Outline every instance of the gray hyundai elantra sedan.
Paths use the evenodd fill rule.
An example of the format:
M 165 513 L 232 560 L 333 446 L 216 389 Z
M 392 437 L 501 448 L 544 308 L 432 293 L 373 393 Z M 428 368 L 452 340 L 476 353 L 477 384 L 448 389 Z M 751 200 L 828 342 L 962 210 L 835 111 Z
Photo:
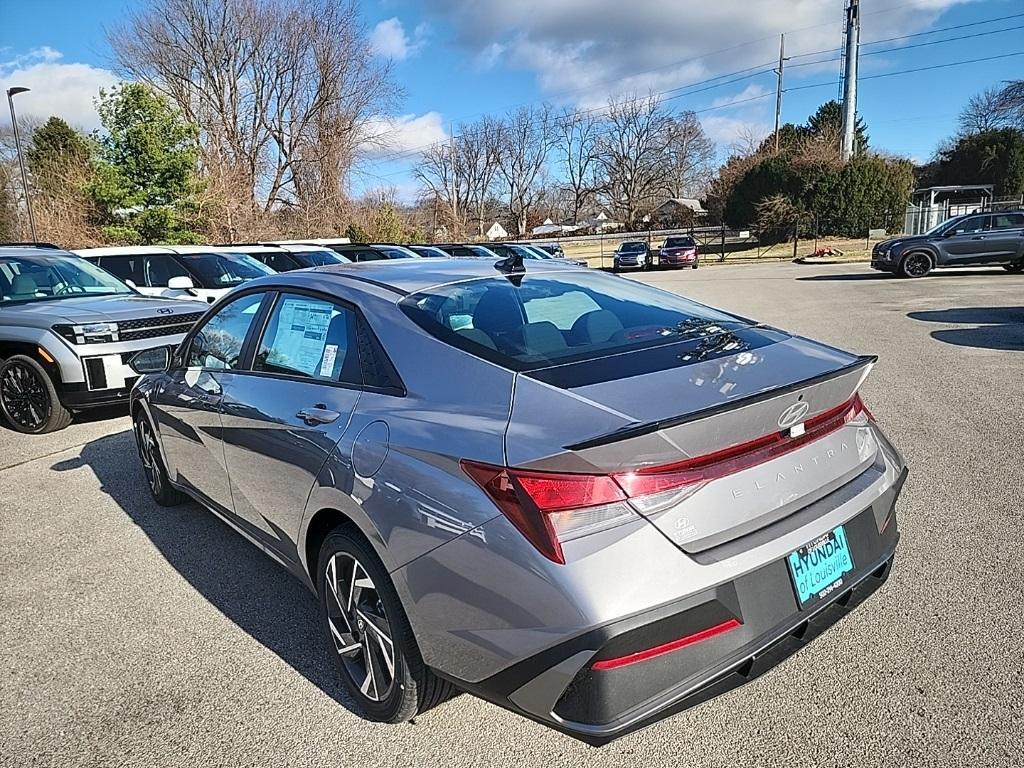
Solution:
M 404 259 L 297 271 L 249 281 L 209 310 L 176 350 L 149 351 L 131 362 L 142 373 L 130 403 L 141 460 L 153 497 L 163 506 L 194 498 L 300 579 L 320 599 L 324 638 L 343 682 L 366 718 L 399 723 L 462 689 L 595 745 L 605 742 L 751 680 L 812 640 L 876 591 L 889 575 L 898 538 L 893 508 L 907 471 L 857 393 L 874 361 L 615 276 L 542 260 Z

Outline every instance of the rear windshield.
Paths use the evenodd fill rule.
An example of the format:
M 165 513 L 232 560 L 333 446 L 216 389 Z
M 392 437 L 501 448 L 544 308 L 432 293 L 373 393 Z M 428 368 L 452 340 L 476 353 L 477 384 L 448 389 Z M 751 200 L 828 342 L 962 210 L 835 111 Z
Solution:
M 747 327 L 748 322 L 641 283 L 598 273 L 583 274 L 526 275 L 518 286 L 502 276 L 476 279 L 437 287 L 408 296 L 400 304 L 408 316 L 434 337 L 515 370 L 528 370 L 553 364 L 594 358 Z
M 230 252 L 211 252 L 209 253 L 191 253 L 181 254 L 177 257 L 184 262 L 188 268 L 198 275 L 203 287 L 212 289 L 234 286 L 248 280 L 274 274 L 274 270 L 246 254 Z
M 691 247 L 695 246 L 695 242 L 693 238 L 688 236 L 681 237 L 670 237 L 666 239 L 664 247 L 670 248 Z
M 304 267 L 309 267 L 326 266 L 343 263 L 350 263 L 350 260 L 330 250 L 324 249 L 314 249 L 306 251 L 293 251 L 289 253 L 296 261 Z

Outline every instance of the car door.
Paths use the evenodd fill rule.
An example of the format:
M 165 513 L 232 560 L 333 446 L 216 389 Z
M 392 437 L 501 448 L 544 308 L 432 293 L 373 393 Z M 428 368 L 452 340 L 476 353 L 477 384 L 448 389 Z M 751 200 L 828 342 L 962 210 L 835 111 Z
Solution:
M 225 304 L 219 310 L 205 318 L 180 349 L 168 372 L 167 381 L 153 399 L 169 475 L 174 481 L 192 488 L 221 510 L 232 511 L 232 503 L 224 459 L 221 412 L 226 379 L 240 363 L 246 338 L 260 308 L 265 292 L 245 294 Z
M 986 215 L 969 216 L 956 224 L 954 229 L 945 236 L 940 245 L 945 254 L 944 264 L 952 265 L 980 264 L 995 260 L 989 229 L 992 216 Z
M 1024 213 L 1007 212 L 1007 213 L 992 213 L 992 227 L 988 234 L 994 262 L 1005 263 L 1015 261 L 1024 248 Z
M 276 294 L 247 371 L 232 372 L 225 385 L 223 413 L 225 458 L 237 519 L 264 542 L 268 550 L 292 566 L 298 562 L 295 541 L 306 502 L 319 471 L 346 430 L 361 392 L 362 380 L 356 336 L 357 317 L 353 309 L 332 298 L 312 293 L 289 291 Z

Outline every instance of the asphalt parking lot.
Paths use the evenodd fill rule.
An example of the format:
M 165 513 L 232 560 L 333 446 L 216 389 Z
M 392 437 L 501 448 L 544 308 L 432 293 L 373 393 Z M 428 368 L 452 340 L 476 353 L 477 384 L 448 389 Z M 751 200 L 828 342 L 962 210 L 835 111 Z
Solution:
M 3 651 L 0 718 L 0 765 L 130 765 L 545 766 L 1016 766 L 1024 763 L 1024 569 L 1021 536 L 1024 483 L 1024 276 L 984 270 L 940 274 L 914 281 L 882 277 L 861 264 L 812 267 L 774 264 L 653 273 L 638 278 L 759 320 L 881 359 L 862 392 L 874 415 L 906 457 L 911 470 L 898 510 L 902 539 L 893 575 L 879 594 L 802 652 L 746 687 L 596 750 L 467 695 L 460 695 L 404 726 L 365 723 L 348 710 L 316 623 L 316 602 L 297 582 L 195 503 L 165 511 L 149 499 L 138 464 L 128 419 L 123 413 L 94 414 L 56 435 L 29 438 L 0 427 L 0 647 Z

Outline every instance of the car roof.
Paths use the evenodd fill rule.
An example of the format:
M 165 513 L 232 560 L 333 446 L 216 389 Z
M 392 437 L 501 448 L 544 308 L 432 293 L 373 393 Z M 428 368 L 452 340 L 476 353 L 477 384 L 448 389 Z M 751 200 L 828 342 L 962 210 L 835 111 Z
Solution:
M 258 279 L 260 283 L 301 285 L 307 282 L 318 282 L 327 279 L 337 279 L 339 283 L 358 289 L 360 283 L 381 287 L 401 295 L 406 295 L 444 284 L 481 278 L 501 278 L 505 274 L 495 268 L 495 262 L 488 259 L 400 259 L 327 266 L 285 273 Z M 579 269 L 540 259 L 529 261 L 526 265 L 526 274 L 568 273 L 579 276 Z
M 53 247 L 40 247 L 26 244 L 24 245 L 19 244 L 17 245 L 0 245 L 0 257 L 31 258 L 29 257 L 59 256 L 73 258 L 78 257 L 76 253 Z
M 138 255 L 171 254 L 175 252 L 169 247 L 161 246 L 143 246 L 123 246 L 77 249 L 71 252 L 86 258 L 102 256 L 127 255 Z
M 319 245 L 323 246 L 349 244 L 351 243 L 351 238 L 341 237 L 335 238 L 316 238 L 296 239 L 273 241 L 267 241 L 267 245 Z
M 264 244 L 238 244 L 234 245 L 224 245 L 210 246 L 209 249 L 218 252 L 241 253 L 279 253 L 284 250 L 281 246 Z

